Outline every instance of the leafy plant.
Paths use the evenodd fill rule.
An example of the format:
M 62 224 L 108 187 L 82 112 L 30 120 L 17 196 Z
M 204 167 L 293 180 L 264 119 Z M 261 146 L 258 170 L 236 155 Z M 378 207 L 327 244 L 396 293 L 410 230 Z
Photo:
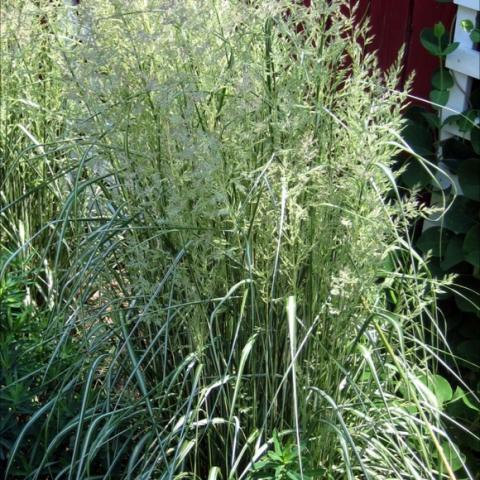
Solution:
M 431 217 L 436 220 L 432 225 L 418 232 L 416 245 L 420 252 L 429 256 L 430 271 L 437 277 L 456 274 L 456 286 L 443 294 L 439 306 L 443 311 L 447 334 L 452 351 L 444 354 L 446 366 L 442 373 L 455 389 L 447 403 L 447 412 L 471 430 L 470 434 L 461 428 L 452 427 L 453 436 L 461 451 L 467 454 L 467 460 L 474 472 L 478 470 L 480 461 L 477 437 L 480 433 L 478 422 L 476 418 L 480 392 L 480 379 L 477 372 L 480 359 L 477 354 L 478 348 L 478 319 L 480 315 L 479 277 L 480 257 L 478 246 L 480 242 L 480 123 L 480 84 L 474 83 L 468 110 L 442 120 L 439 107 L 448 103 L 449 90 L 454 84 L 453 76 L 444 66 L 445 55 L 453 52 L 457 45 L 449 42 L 447 30 L 443 25 L 438 24 L 432 28 L 423 30 L 421 40 L 425 48 L 439 60 L 439 69 L 433 74 L 430 100 L 434 102 L 433 111 L 415 106 L 407 113 L 408 127 L 404 132 L 405 139 L 416 154 L 402 161 L 406 170 L 401 177 L 402 185 L 407 189 L 420 188 L 424 199 L 433 198 L 439 204 L 448 207 Z M 456 137 L 441 141 L 440 129 L 453 124 L 470 140 Z M 464 21 L 463 28 L 472 34 L 472 41 L 476 42 L 476 26 Z M 460 377 L 467 381 L 468 386 L 460 381 Z M 416 155 L 421 155 L 425 159 L 419 161 Z
M 450 42 L 448 34 L 445 27 L 441 21 L 432 28 L 426 28 L 422 30 L 420 38 L 422 44 L 426 50 L 434 56 L 439 58 L 439 69 L 432 78 L 432 82 L 433 88 L 430 93 L 430 98 L 433 103 L 441 105 L 445 105 L 448 101 L 449 95 L 449 90 L 453 85 L 453 79 L 450 73 L 444 68 L 442 60 L 448 55 L 454 52 L 459 46 L 459 42 Z
M 36 308 L 31 297 L 34 286 L 25 270 L 26 264 L 17 260 L 8 270 L 8 274 L 0 280 L 0 410 L 2 414 L 0 420 L 0 465 L 4 471 L 8 460 L 20 433 L 31 417 L 42 405 L 46 392 L 45 388 L 39 388 L 41 372 L 49 355 L 42 346 L 42 333 L 46 326 L 45 315 Z M 38 431 L 32 430 L 25 440 L 23 455 L 18 457 L 12 473 L 15 477 L 24 478 L 31 472 L 28 462 L 26 452 L 38 442 Z M 8 254 L 0 256 L 0 267 L 4 267 Z
M 20 381 L 24 376 L 29 374 L 31 363 L 27 364 L 22 356 L 35 332 L 31 332 L 33 308 L 25 303 L 28 281 L 22 276 L 12 275 L 0 281 L 0 410 L 2 414 L 0 421 L 0 464 L 5 465 L 11 448 L 22 427 L 22 419 L 33 413 L 35 409 L 33 394 L 31 387 L 31 381 Z
M 304 470 L 300 463 L 299 449 L 297 445 L 293 442 L 282 443 L 277 432 L 273 431 L 273 450 L 269 450 L 260 460 L 253 465 L 253 471 L 249 476 L 250 479 L 269 480 L 293 480 L 321 478 L 328 479 L 326 469 L 318 468 L 314 470 Z
M 463 20 L 461 23 L 462 28 L 468 33 L 470 34 L 470 37 L 473 43 L 480 43 L 480 27 L 476 27 L 471 20 Z

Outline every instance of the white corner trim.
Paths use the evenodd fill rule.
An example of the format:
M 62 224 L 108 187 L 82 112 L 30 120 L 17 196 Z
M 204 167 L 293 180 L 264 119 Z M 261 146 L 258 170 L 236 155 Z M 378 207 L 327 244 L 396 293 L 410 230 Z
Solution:
M 460 6 L 466 7 L 475 10 L 480 10 L 480 0 L 454 0 L 454 3 Z

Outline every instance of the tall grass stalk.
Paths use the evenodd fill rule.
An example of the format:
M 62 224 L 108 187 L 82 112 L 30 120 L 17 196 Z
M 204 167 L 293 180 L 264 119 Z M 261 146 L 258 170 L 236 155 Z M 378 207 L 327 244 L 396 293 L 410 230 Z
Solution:
M 391 163 L 400 150 L 401 108 L 406 95 L 395 91 L 397 68 L 382 79 L 373 56 L 362 51 L 368 37 L 366 26 L 354 25 L 349 2 L 317 0 L 308 9 L 291 2 L 120 0 L 84 3 L 72 10 L 59 4 L 6 0 L 2 6 L 2 124 L 0 178 L 2 243 L 11 253 L 1 272 L 8 276 L 14 256 L 24 255 L 38 289 L 34 300 L 50 318 L 41 346 L 51 352 L 40 375 L 55 385 L 12 448 L 6 475 L 13 478 L 21 463 L 30 468 L 23 478 L 94 479 L 253 479 L 259 462 L 273 446 L 275 431 L 283 443 L 295 442 L 299 469 L 290 478 L 367 479 L 456 479 L 445 416 L 428 380 L 437 369 L 436 349 L 427 344 L 440 333 L 434 299 L 441 288 L 409 243 L 408 224 L 424 213 L 412 197 L 396 198 Z M 38 430 L 39 443 L 25 446 L 26 433 Z

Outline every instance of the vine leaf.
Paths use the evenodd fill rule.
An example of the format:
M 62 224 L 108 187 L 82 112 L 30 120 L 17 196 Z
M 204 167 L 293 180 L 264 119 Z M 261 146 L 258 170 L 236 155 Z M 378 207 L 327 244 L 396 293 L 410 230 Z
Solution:
M 471 141 L 472 147 L 476 154 L 480 155 L 480 126 L 476 126 L 478 127 L 472 129 L 471 134 Z
M 440 227 L 432 227 L 425 230 L 420 237 L 417 242 L 417 247 L 424 253 L 432 252 L 431 253 L 433 257 L 438 257 L 442 256 L 446 249 L 449 240 L 451 236 L 451 232 Z
M 469 230 L 465 237 L 463 249 L 465 260 L 478 269 L 480 266 L 480 225 L 478 224 Z
M 430 93 L 430 100 L 434 103 L 439 105 L 444 106 L 446 105 L 449 99 L 449 91 L 447 90 L 442 90 L 433 89 Z
M 464 255 L 463 251 L 464 237 L 463 235 L 454 235 L 450 240 L 447 245 L 444 257 L 441 262 L 441 268 L 445 270 L 449 270 L 463 261 L 464 261 Z
M 471 200 L 480 201 L 480 159 L 468 159 L 461 162 L 458 171 L 458 177 L 460 186 L 465 197 Z
M 454 81 L 453 77 L 449 71 L 445 69 L 441 69 L 436 71 L 432 78 L 432 84 L 436 89 L 440 90 L 451 89 L 454 85 Z
M 476 223 L 476 218 L 478 215 L 478 204 L 465 196 L 457 196 L 443 218 L 443 226 L 448 229 L 458 234 L 467 233 L 472 226 Z

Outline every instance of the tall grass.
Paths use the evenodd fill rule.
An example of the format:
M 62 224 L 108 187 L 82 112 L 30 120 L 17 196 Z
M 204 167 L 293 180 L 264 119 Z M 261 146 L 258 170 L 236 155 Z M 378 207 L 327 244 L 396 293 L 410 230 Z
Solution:
M 296 444 L 298 478 L 310 477 L 336 479 L 455 479 L 458 460 L 445 429 L 446 419 L 429 381 L 437 368 L 436 349 L 426 342 L 439 335 L 434 300 L 441 287 L 409 244 L 408 225 L 423 213 L 413 199 L 397 197 L 390 164 L 402 148 L 399 135 L 404 94 L 395 92 L 396 70 L 382 80 L 374 57 L 363 52 L 367 27 L 352 24 L 354 12 L 343 1 L 315 1 L 308 10 L 291 2 L 113 0 L 84 3 L 67 16 L 67 7 L 3 1 L 3 78 L 2 91 L 1 236 L 10 253 L 1 273 L 8 276 L 14 258 L 23 255 L 29 268 L 35 268 L 36 302 L 49 316 L 42 344 L 52 353 L 35 377 L 46 380 L 56 367 L 48 392 L 12 448 L 7 477 L 23 462 L 31 468 L 25 478 L 98 479 L 253 478 L 256 463 L 273 447 L 275 431 L 282 442 Z M 26 435 L 34 428 L 42 440 L 25 448 Z

